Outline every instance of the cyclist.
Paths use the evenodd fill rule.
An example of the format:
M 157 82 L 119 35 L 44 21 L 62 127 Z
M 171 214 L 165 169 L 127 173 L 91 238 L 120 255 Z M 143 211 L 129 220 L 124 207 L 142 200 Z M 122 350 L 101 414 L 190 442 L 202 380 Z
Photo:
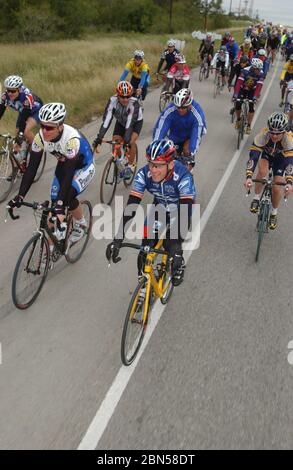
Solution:
M 156 76 L 158 80 L 159 73 L 164 62 L 165 62 L 164 71 L 165 72 L 167 72 L 176 61 L 176 55 L 180 53 L 179 52 L 175 47 L 176 43 L 175 40 L 171 39 L 167 42 L 167 49 L 164 50 L 161 56 L 159 63 L 157 67 L 157 69 Z M 165 84 L 162 91 L 166 91 L 166 86 Z
M 175 79 L 175 86 L 173 92 L 174 94 L 182 88 L 188 88 L 189 83 L 190 79 L 190 70 L 186 62 L 185 56 L 181 54 L 176 54 L 176 62 L 172 65 L 167 74 L 166 86 L 166 90 L 169 90 L 171 86 L 174 79 Z
M 253 119 L 254 113 L 254 104 L 260 96 L 261 91 L 263 84 L 263 62 L 259 59 L 253 58 L 251 62 L 251 66 L 243 69 L 236 83 L 234 90 L 233 101 L 237 100 L 236 103 L 236 112 L 237 120 L 235 124 L 235 128 L 239 130 L 240 122 L 240 118 L 241 112 L 242 102 L 245 98 L 249 99 L 249 111 L 247 119 L 247 126 L 245 132 L 250 135 L 251 129 L 251 124 Z
M 279 106 L 282 107 L 284 104 L 284 99 L 288 82 L 292 80 L 293 80 L 293 53 L 290 57 L 288 62 L 286 62 L 282 71 L 280 79 L 281 95 L 281 101 Z
M 222 81 L 222 89 L 223 89 L 226 83 L 226 76 L 228 71 L 229 63 L 229 54 L 228 54 L 226 46 L 221 46 L 220 49 L 215 55 L 211 63 L 211 67 L 216 69 L 216 73 L 221 73 Z
M 252 32 L 251 37 L 251 42 L 252 48 L 254 52 L 254 54 L 256 54 L 258 49 L 259 49 L 258 34 L 256 29 L 255 28 Z
M 223 36 L 221 42 L 221 46 L 223 45 L 227 46 L 228 43 L 231 36 L 230 32 L 227 31 Z
M 268 34 L 264 31 L 260 33 L 258 37 L 258 49 L 262 49 L 260 48 L 266 49 L 267 47 L 268 38 Z
M 125 68 L 119 80 L 120 81 L 124 81 L 129 73 L 131 71 L 132 75 L 130 82 L 133 87 L 135 95 L 143 100 L 145 99 L 147 92 L 147 88 L 149 84 L 150 76 L 150 70 L 148 64 L 144 60 L 144 52 L 141 50 L 134 50 L 134 56 L 125 66 Z
M 251 44 L 251 40 L 248 38 L 247 37 L 244 41 L 244 42 L 239 48 L 236 60 L 238 64 L 240 61 L 241 56 L 245 55 L 249 57 L 250 61 L 253 57 L 254 53 L 253 54 L 253 49 Z
M 289 130 L 293 131 L 293 80 L 292 80 L 288 83 L 287 90 L 285 101 L 285 112 L 288 116 L 289 122 L 288 126 L 288 130 Z
M 263 61 L 263 67 L 264 79 L 265 79 L 269 70 L 270 65 L 270 61 L 267 56 L 267 53 L 265 49 L 259 49 L 259 50 L 256 57 Z
M 16 75 L 10 75 L 4 81 L 4 85 L 6 90 L 2 95 L 0 105 L 0 119 L 1 119 L 7 107 L 9 107 L 15 110 L 19 113 L 16 123 L 16 137 L 13 151 L 18 152 L 21 150 L 21 145 L 25 139 L 31 146 L 34 138 L 33 128 L 36 127 L 39 122 L 38 112 L 42 105 L 42 100 L 36 95 L 31 92 L 28 88 L 24 86 L 22 78 Z
M 242 70 L 245 68 L 250 66 L 250 61 L 248 57 L 249 56 L 243 55 L 240 58 L 240 59 L 239 63 L 236 64 L 234 68 L 235 76 L 235 83 L 236 83 Z M 233 84 L 232 82 L 229 90 L 230 92 L 230 88 L 234 85 Z M 232 81 L 233 82 L 233 78 Z
M 278 36 L 278 32 L 275 30 L 273 30 L 270 36 L 269 36 L 267 45 L 268 57 L 271 53 L 271 60 L 273 66 L 275 60 L 276 54 L 280 44 L 280 40 Z
M 231 68 L 230 75 L 228 79 L 228 87 L 231 87 L 232 80 L 235 74 L 234 69 L 234 68 L 236 64 L 234 62 L 237 57 L 239 49 L 239 47 L 234 37 L 231 36 L 227 45 L 226 45 L 228 53 L 229 53 Z
M 289 40 L 285 49 L 285 59 L 287 62 L 290 58 L 290 57 L 293 53 L 293 37 L 290 37 L 290 40 Z
M 246 178 L 245 187 L 249 190 L 252 186 L 252 177 L 258 162 L 258 170 L 257 179 L 261 179 L 266 177 L 271 164 L 272 167 L 275 182 L 283 182 L 285 177 L 286 185 L 285 190 L 288 195 L 293 192 L 293 141 L 292 134 L 286 131 L 288 123 L 288 119 L 287 115 L 281 112 L 275 112 L 268 118 L 268 127 L 261 130 L 256 136 L 253 144 L 250 150 L 249 159 L 246 170 Z M 274 185 L 272 195 L 272 210 L 269 222 L 269 229 L 274 230 L 277 226 L 277 214 L 282 194 L 281 186 Z M 256 183 L 255 188 L 255 195 L 250 208 L 250 210 L 253 214 L 258 212 L 262 190 L 262 183 Z
M 180 89 L 174 97 L 174 102 L 167 107 L 160 115 L 153 130 L 153 140 L 159 140 L 168 138 L 172 140 L 178 148 L 178 154 L 183 154 L 183 162 L 185 161 L 189 168 L 193 167 L 195 163 L 194 159 L 200 145 L 202 137 L 206 132 L 206 126 L 204 112 L 198 103 L 193 99 L 193 95 L 191 89 Z
M 97 136 L 93 143 L 94 150 L 95 148 L 102 143 L 102 140 L 110 126 L 114 116 L 116 119 L 116 123 L 113 132 L 113 140 L 122 143 L 129 144 L 130 148 L 129 159 L 129 165 L 125 168 L 124 179 L 126 180 L 130 180 L 133 174 L 133 170 L 132 166 L 134 162 L 136 149 L 136 142 L 142 129 L 143 121 L 143 111 L 138 99 L 133 96 L 133 86 L 128 81 L 120 81 L 116 88 L 116 94 L 110 97 L 105 109 L 101 126 Z
M 173 239 L 170 234 L 170 229 L 167 230 L 163 245 L 165 250 L 169 252 L 171 263 L 172 284 L 177 287 L 183 281 L 185 265 L 183 255 L 182 242 L 186 234 L 181 234 L 180 207 L 185 206 L 187 210 L 188 218 L 188 227 L 189 229 L 191 218 L 193 205 L 195 201 L 196 190 L 192 176 L 185 166 L 178 161 L 174 161 L 176 153 L 176 148 L 171 140 L 154 140 L 146 149 L 146 157 L 149 163 L 141 168 L 138 172 L 135 178 L 124 213 L 118 233 L 112 242 L 107 246 L 106 255 L 108 261 L 112 259 L 114 263 L 120 262 L 119 252 L 125 233 L 126 224 L 135 216 L 135 208 L 139 205 L 146 190 L 154 196 L 153 206 L 154 210 L 159 207 L 166 215 L 166 223 L 177 223 L 178 232 L 178 236 Z M 149 245 L 154 246 L 156 243 L 156 239 L 150 235 L 150 229 L 145 222 L 143 245 Z M 138 269 L 140 274 L 143 267 L 143 257 L 139 256 L 138 261 Z M 130 216 L 127 207 L 131 205 L 134 209 Z
M 49 153 L 58 159 L 54 177 L 51 188 L 51 199 L 56 211 L 59 222 L 64 222 L 65 207 L 68 207 L 72 213 L 74 221 L 73 229 L 70 240 L 75 243 L 84 236 L 86 223 L 77 196 L 86 189 L 93 177 L 95 172 L 91 147 L 86 138 L 76 129 L 64 123 L 66 115 L 65 105 L 62 103 L 48 103 L 41 107 L 39 114 L 40 124 L 41 128 L 34 138 L 32 145 L 31 156 L 28 167 L 23 176 L 18 194 L 13 199 L 9 201 L 8 206 L 12 208 L 16 207 L 20 207 L 23 200 L 31 186 L 42 158 L 43 152 Z M 52 254 L 54 245 L 50 242 L 50 249 Z
M 206 38 L 202 40 L 199 50 L 199 55 L 201 59 L 202 63 L 203 63 L 205 55 L 207 55 L 208 72 L 207 76 L 208 78 L 212 57 L 213 59 L 214 53 L 214 47 L 215 43 L 212 39 L 212 35 L 211 33 L 207 33 Z

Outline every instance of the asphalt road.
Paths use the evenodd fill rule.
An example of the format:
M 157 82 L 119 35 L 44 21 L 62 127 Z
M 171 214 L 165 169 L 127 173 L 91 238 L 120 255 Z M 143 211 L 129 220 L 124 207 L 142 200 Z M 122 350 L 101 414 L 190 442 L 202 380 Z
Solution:
M 293 266 L 291 233 L 293 229 L 292 202 L 282 205 L 279 215 L 279 228 L 265 237 L 259 263 L 254 262 L 256 245 L 255 218 L 248 210 L 250 201 L 243 190 L 244 170 L 249 146 L 257 129 L 265 125 L 267 116 L 278 107 L 280 63 L 278 71 L 253 129 L 202 234 L 200 247 L 190 256 L 183 285 L 176 289 L 129 381 L 98 443 L 98 449 L 290 449 L 293 445 L 292 427 L 293 423 L 292 386 L 293 370 L 287 359 L 289 353 L 288 344 L 293 337 L 293 315 L 291 301 Z M 0 338 L 2 354 L 0 369 L 0 449 L 76 449 L 84 437 L 92 420 L 121 368 L 120 343 L 123 323 L 131 293 L 136 285 L 136 262 L 134 253 L 124 251 L 122 263 L 108 269 L 104 254 L 107 241 L 92 240 L 81 260 L 75 265 L 68 265 L 62 260 L 56 264 L 35 304 L 25 312 L 14 309 L 11 300 L 11 278 L 18 255 L 33 231 L 33 217 L 29 209 L 22 208 L 20 221 L 4 223 L 4 207 L 2 203 L 0 210 L 1 240 L 0 308 Z M 199 83 L 196 70 L 191 84 L 196 98 L 206 113 L 208 132 L 199 151 L 195 178 L 202 215 L 236 150 L 236 133 L 229 121 L 230 100 L 227 90 L 214 101 L 212 94 L 212 81 Z M 144 150 L 150 139 L 152 126 L 158 114 L 158 89 L 148 95 L 145 105 L 145 121 L 139 145 L 140 163 L 144 163 Z M 47 197 L 55 163 L 53 157 L 41 182 L 31 188 L 26 200 L 43 200 Z M 99 179 L 106 157 L 106 146 L 97 160 L 97 174 L 86 194 L 93 204 L 98 203 Z M 91 123 L 83 130 L 91 141 L 96 133 L 98 123 Z M 263 97 L 273 74 L 272 70 L 266 80 Z M 126 190 L 120 186 L 117 193 L 127 197 Z

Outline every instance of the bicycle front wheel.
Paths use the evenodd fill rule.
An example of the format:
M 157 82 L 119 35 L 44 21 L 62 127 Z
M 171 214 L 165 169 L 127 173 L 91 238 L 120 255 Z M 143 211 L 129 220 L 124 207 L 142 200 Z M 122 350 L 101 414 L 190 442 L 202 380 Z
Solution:
M 204 74 L 204 68 L 201 64 L 199 71 L 199 81 L 201 82 L 203 80 Z
M 133 164 L 132 163 L 133 174 L 131 178 L 132 179 L 127 180 L 127 181 L 123 179 L 124 186 L 127 188 L 130 187 L 135 177 L 136 172 L 137 168 L 138 160 L 138 148 L 136 144 L 135 145 L 135 156 Z
M 257 223 L 258 234 L 257 249 L 255 258 L 255 262 L 258 262 L 261 244 L 263 239 L 264 233 L 266 232 L 268 224 L 269 214 L 269 205 L 267 204 L 261 204 L 260 211 L 258 217 L 258 225 Z
M 83 235 L 81 239 L 77 241 L 72 241 L 71 236 L 74 226 L 74 221 L 72 217 L 69 218 L 66 236 L 65 243 L 66 248 L 65 255 L 66 261 L 70 263 L 74 263 L 78 261 L 81 257 L 87 246 L 89 239 L 92 227 L 92 207 L 90 202 L 86 200 L 80 202 L 82 209 L 83 215 L 86 222 L 82 229 L 84 231 Z
M 108 159 L 108 160 L 104 168 L 101 179 L 100 188 L 100 201 L 105 204 L 110 205 L 113 199 L 116 190 L 117 182 L 117 167 L 116 163 L 112 157 Z
M 170 102 L 171 102 L 172 98 L 172 93 L 168 92 L 163 92 L 160 94 L 159 103 L 159 108 L 160 112 L 163 112 Z
M 11 191 L 14 182 L 13 167 L 12 162 L 8 154 L 3 152 L 3 154 L 0 154 L 0 202 L 2 202 L 7 198 Z
M 165 269 L 163 275 L 163 294 L 160 300 L 163 305 L 167 304 L 170 299 L 173 292 L 174 287 L 172 283 L 171 272 L 171 268 L 169 260 L 169 258 L 166 262 Z
M 19 257 L 14 271 L 12 283 L 12 299 L 14 304 L 17 308 L 22 310 L 26 309 L 32 305 L 38 296 L 42 288 L 47 276 L 50 261 L 49 246 L 47 238 L 39 234 L 36 234 L 30 239 L 24 247 Z
M 121 358 L 122 362 L 125 366 L 129 366 L 134 360 L 137 355 L 143 340 L 145 334 L 150 306 L 148 300 L 148 305 L 146 305 L 146 299 L 145 294 L 148 281 L 144 277 L 138 284 L 134 292 L 130 302 L 124 324 L 121 343 Z

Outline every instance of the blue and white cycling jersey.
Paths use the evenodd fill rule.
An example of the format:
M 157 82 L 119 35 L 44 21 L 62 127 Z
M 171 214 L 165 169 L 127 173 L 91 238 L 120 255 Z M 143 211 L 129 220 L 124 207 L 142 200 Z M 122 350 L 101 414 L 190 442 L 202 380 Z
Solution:
M 38 112 L 42 105 L 42 101 L 27 88 L 25 86 L 21 86 L 19 90 L 19 96 L 15 100 L 11 99 L 8 93 L 6 92 L 3 93 L 1 99 L 1 104 L 4 108 L 9 107 L 21 113 L 25 108 L 30 109 L 30 115 L 33 115 Z
M 160 115 L 153 130 L 153 140 L 160 140 L 169 137 L 176 145 L 184 142 L 190 139 L 189 148 L 191 154 L 195 154 L 199 147 L 203 135 L 206 134 L 206 125 L 204 113 L 200 105 L 193 100 L 190 109 L 185 115 L 181 116 L 178 112 L 176 107 L 174 104 L 170 104 Z
M 168 211 L 172 212 L 172 206 L 177 208 L 180 203 L 180 199 L 191 198 L 195 201 L 196 194 L 196 190 L 193 178 L 191 174 L 186 167 L 186 166 L 177 161 L 175 161 L 174 169 L 169 178 L 157 183 L 153 181 L 148 164 L 139 170 L 134 180 L 131 192 L 132 195 L 142 198 L 143 194 L 146 190 L 154 196 L 154 203 L 163 205 Z

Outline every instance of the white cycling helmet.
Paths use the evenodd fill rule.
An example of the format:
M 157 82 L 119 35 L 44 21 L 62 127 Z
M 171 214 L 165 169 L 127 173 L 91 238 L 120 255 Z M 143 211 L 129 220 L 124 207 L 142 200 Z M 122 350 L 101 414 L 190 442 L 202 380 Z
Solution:
M 258 55 L 263 56 L 267 56 L 266 50 L 264 49 L 259 49 L 258 51 Z
M 144 52 L 141 50 L 135 50 L 133 54 L 134 58 L 139 58 L 143 59 L 144 57 Z
M 174 103 L 176 107 L 187 107 L 191 104 L 193 99 L 193 95 L 191 89 L 185 88 L 183 88 L 176 93 L 174 97 Z
M 39 117 L 40 121 L 46 123 L 50 123 L 58 125 L 58 124 L 62 124 L 66 116 L 66 112 L 65 105 L 62 103 L 50 103 L 43 105 L 39 111 Z
M 261 70 L 263 69 L 263 64 L 262 60 L 257 58 L 253 58 L 251 61 L 251 66 L 254 68 Z
M 281 112 L 274 112 L 268 119 L 268 126 L 270 131 L 274 133 L 282 133 L 286 130 L 288 123 L 288 117 L 285 113 Z
M 185 64 L 186 62 L 185 56 L 181 54 L 177 54 L 175 58 L 176 62 L 179 64 Z
M 244 44 L 249 45 L 247 44 L 251 44 L 251 40 L 249 38 L 245 38 L 244 43 Z
M 176 45 L 176 43 L 174 39 L 170 39 L 169 41 L 168 39 L 167 46 L 170 47 L 175 47 Z
M 4 86 L 9 89 L 17 89 L 21 87 L 23 83 L 23 81 L 21 77 L 16 75 L 11 75 L 6 78 L 4 82 Z

